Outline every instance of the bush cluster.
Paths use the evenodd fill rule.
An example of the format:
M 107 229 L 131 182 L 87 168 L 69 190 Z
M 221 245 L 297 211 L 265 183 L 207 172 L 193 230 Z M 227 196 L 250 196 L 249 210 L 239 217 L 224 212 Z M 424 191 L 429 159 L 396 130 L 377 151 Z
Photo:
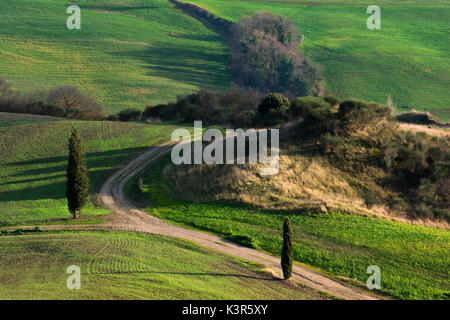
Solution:
M 61 117 L 76 119 L 97 120 L 104 119 L 105 115 L 102 106 L 92 97 L 81 92 L 77 87 L 71 86 L 62 86 L 57 88 L 51 89 L 48 93 L 44 92 L 37 92 L 30 94 L 24 94 L 13 89 L 4 79 L 0 79 L 0 112 L 22 113 Z

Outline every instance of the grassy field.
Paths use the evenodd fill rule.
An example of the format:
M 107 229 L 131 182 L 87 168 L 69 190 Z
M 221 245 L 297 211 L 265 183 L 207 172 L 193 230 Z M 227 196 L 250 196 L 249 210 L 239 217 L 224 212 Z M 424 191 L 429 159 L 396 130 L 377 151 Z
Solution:
M 160 103 L 175 99 L 178 94 L 188 93 L 200 88 L 226 88 L 231 84 L 226 68 L 228 50 L 223 39 L 196 20 L 182 13 L 166 0 L 131 0 L 127 1 L 109 0 L 91 1 L 86 0 L 72 1 L 48 0 L 17 0 L 8 2 L 0 1 L 0 77 L 6 77 L 16 88 L 28 90 L 41 89 L 63 85 L 76 85 L 93 95 L 111 112 L 116 112 L 125 107 Z M 66 8 L 74 3 L 81 7 L 81 30 L 69 30 L 66 26 Z
M 353 97 L 385 103 L 389 95 L 397 106 L 408 106 L 418 109 L 447 109 L 437 115 L 447 121 L 450 114 L 448 107 L 450 100 L 448 89 L 450 81 L 450 46 L 448 41 L 450 13 L 449 1 L 440 0 L 428 2 L 418 1 L 385 0 L 375 2 L 381 7 L 381 30 L 368 30 L 365 23 L 369 15 L 365 12 L 370 2 L 347 0 L 291 1 L 275 0 L 230 1 L 224 0 L 193 0 L 192 2 L 224 18 L 235 21 L 242 15 L 251 15 L 254 11 L 264 10 L 292 18 L 305 37 L 302 48 L 307 56 L 325 67 L 326 90 L 344 97 Z
M 7 236 L 0 236 L 0 299 L 196 299 L 294 299 L 323 298 L 319 294 L 273 278 L 267 274 L 261 272 L 259 266 L 207 250 L 184 241 L 171 238 L 135 233 L 103 232 L 67 232 L 47 233 Z M 66 270 L 69 265 L 75 265 L 81 268 L 81 290 L 69 290 L 66 286 L 67 277 Z
M 109 122 L 58 121 L 45 123 L 0 127 L 0 225 L 51 222 L 55 219 L 69 218 L 65 196 L 65 180 L 67 161 L 67 146 L 71 126 L 77 128 L 84 142 L 84 149 L 86 153 L 92 192 L 96 183 L 108 175 L 109 171 L 134 154 L 153 144 L 166 141 L 175 127 L 170 125 Z M 106 210 L 95 207 L 90 202 L 83 210 L 82 215 L 86 216 L 106 214 Z
M 381 269 L 381 282 L 383 291 L 397 298 L 410 299 L 448 299 L 450 294 L 449 266 L 450 262 L 450 235 L 448 230 L 429 228 L 363 216 L 335 214 L 312 215 L 266 210 L 230 203 L 192 203 L 175 199 L 168 183 L 162 177 L 162 169 L 170 162 L 170 157 L 153 166 L 145 178 L 143 192 L 151 204 L 147 211 L 157 216 L 179 224 L 204 230 L 228 237 L 243 235 L 251 238 L 252 246 L 276 255 L 280 255 L 282 242 L 282 226 L 284 217 L 289 216 L 293 224 L 295 253 L 295 260 L 321 269 L 335 275 L 359 280 L 364 283 L 367 279 L 366 268 L 371 265 L 378 265 Z M 130 196 L 135 196 L 138 192 L 136 181 L 128 183 L 127 191 Z

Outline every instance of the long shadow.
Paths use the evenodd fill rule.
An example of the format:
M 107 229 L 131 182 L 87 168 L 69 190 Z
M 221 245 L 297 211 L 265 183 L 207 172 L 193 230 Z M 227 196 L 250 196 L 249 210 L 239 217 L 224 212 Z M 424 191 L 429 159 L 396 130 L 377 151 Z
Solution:
M 201 273 L 179 272 L 170 272 L 148 271 L 117 271 L 115 272 L 102 272 L 90 273 L 93 274 L 158 274 L 181 275 L 202 276 L 225 277 L 229 277 L 244 278 L 260 280 L 269 281 L 281 281 L 281 279 L 275 278 L 251 276 L 248 275 L 238 274 L 212 273 Z
M 79 6 L 82 8 L 94 10 L 115 11 L 119 12 L 126 11 L 136 10 L 157 9 L 162 8 L 162 6 L 128 6 L 108 5 L 96 5 L 84 4 Z

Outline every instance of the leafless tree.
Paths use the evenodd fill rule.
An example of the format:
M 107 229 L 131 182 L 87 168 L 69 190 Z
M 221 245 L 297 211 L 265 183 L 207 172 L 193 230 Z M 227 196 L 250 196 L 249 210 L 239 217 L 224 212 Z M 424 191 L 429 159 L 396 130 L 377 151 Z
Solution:
M 315 86 L 320 79 L 320 69 L 309 60 L 304 57 L 298 49 L 298 45 L 302 42 L 303 37 L 295 26 L 293 21 L 280 16 L 265 12 L 257 12 L 251 17 L 244 17 L 234 24 L 231 31 L 231 56 L 230 71 L 236 83 L 241 86 L 255 88 L 265 93 L 272 92 L 280 92 L 291 98 L 302 95 L 312 94 Z

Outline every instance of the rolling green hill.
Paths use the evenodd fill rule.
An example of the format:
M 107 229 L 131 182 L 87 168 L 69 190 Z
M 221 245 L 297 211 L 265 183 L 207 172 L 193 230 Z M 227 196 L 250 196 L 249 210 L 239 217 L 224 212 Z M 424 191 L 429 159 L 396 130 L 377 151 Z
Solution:
M 398 107 L 407 106 L 420 110 L 434 111 L 438 108 L 436 115 L 447 121 L 450 116 L 450 95 L 448 91 L 450 80 L 450 45 L 448 40 L 449 34 L 450 7 L 448 1 L 441 0 L 437 1 L 378 1 L 374 3 L 366 1 L 336 0 L 303 1 L 263 0 L 240 1 L 214 0 L 195 0 L 190 1 L 223 18 L 235 21 L 242 15 L 251 15 L 254 11 L 264 10 L 292 18 L 305 37 L 302 47 L 306 55 L 323 66 L 327 90 L 344 98 L 353 97 L 385 103 L 389 95 Z M 381 30 L 368 30 L 365 22 L 369 16 L 366 11 L 369 4 L 378 4 L 381 9 Z
M 5 127 L 25 124 L 29 124 L 46 122 L 61 121 L 65 119 L 60 118 L 48 116 L 44 116 L 25 114 L 10 113 L 0 112 L 0 127 Z
M 71 127 L 77 128 L 84 142 L 83 147 L 86 153 L 92 192 L 96 183 L 109 174 L 109 171 L 131 156 L 156 143 L 160 143 L 167 140 L 175 126 L 167 125 L 156 125 L 131 123 L 83 121 L 59 121 L 55 122 L 44 122 L 32 124 L 0 127 L 0 225 L 43 222 L 70 217 L 67 208 L 65 193 L 65 189 L 67 158 L 67 145 Z M 83 216 L 100 215 L 108 213 L 108 211 L 89 204 L 82 211 Z
M 0 236 L 0 299 L 168 299 L 323 299 L 324 297 L 311 290 L 281 281 L 277 281 L 267 274 L 262 272 L 258 266 L 201 248 L 185 241 L 165 237 L 135 233 L 103 232 L 67 232 L 49 233 L 44 234 Z M 66 273 L 66 268 L 71 265 L 79 266 L 81 273 L 81 290 L 69 290 L 66 286 L 67 278 L 71 275 Z
M 92 1 L 28 0 L 0 1 L 0 77 L 4 77 L 19 89 L 31 90 L 66 85 L 76 85 L 93 95 L 111 112 L 117 112 L 120 108 L 165 102 L 176 98 L 178 94 L 188 93 L 200 88 L 212 88 L 221 89 L 230 86 L 230 79 L 226 69 L 227 56 L 228 52 L 223 38 L 206 28 L 201 23 L 178 10 L 168 0 L 136 0 L 130 1 L 108 0 Z M 66 8 L 74 3 L 81 7 L 81 30 L 69 30 L 66 26 Z

